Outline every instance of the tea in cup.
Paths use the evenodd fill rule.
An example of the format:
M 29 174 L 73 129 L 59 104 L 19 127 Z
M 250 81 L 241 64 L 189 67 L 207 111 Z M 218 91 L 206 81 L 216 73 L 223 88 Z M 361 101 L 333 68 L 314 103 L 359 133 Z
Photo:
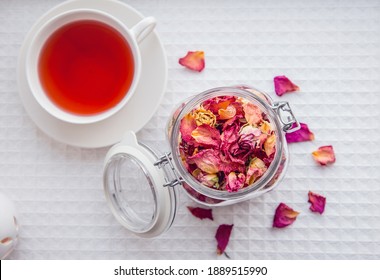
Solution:
M 133 95 L 140 78 L 141 66 L 141 57 L 138 44 L 144 40 L 154 29 L 156 23 L 154 18 L 148 17 L 142 20 L 133 27 L 129 29 L 118 19 L 102 11 L 87 9 L 78 9 L 63 13 L 46 22 L 39 30 L 33 39 L 27 54 L 27 80 L 33 95 L 42 108 L 54 117 L 66 122 L 79 124 L 94 123 L 108 118 L 124 107 Z

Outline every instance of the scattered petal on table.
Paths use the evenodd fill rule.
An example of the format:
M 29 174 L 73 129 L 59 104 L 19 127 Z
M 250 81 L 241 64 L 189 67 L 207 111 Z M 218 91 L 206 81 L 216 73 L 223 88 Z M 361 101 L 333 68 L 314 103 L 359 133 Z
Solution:
M 314 212 L 317 212 L 321 214 L 324 212 L 326 202 L 326 198 L 318 194 L 309 191 L 308 196 L 308 202 L 310 202 L 311 203 L 310 210 Z
M 310 141 L 314 140 L 314 135 L 309 129 L 306 123 L 300 123 L 300 129 L 296 131 L 290 133 L 286 133 L 286 137 L 287 143 L 301 142 L 306 141 Z
M 233 224 L 229 225 L 225 224 L 223 224 L 218 227 L 215 237 L 217 241 L 217 254 L 219 255 L 223 254 L 229 242 L 230 237 L 233 226 Z
M 273 227 L 281 228 L 286 227 L 292 224 L 296 219 L 299 214 L 299 212 L 295 211 L 284 203 L 280 203 L 275 212 L 275 214 L 273 222 Z
M 187 206 L 187 207 L 192 214 L 194 216 L 200 219 L 208 219 L 213 220 L 213 218 L 212 209 L 207 209 L 199 207 L 193 207 Z
M 300 90 L 299 89 L 299 87 L 293 83 L 285 76 L 275 76 L 274 79 L 275 91 L 278 96 L 282 96 L 285 93 L 296 91 Z
M 204 52 L 202 51 L 189 51 L 185 57 L 179 59 L 179 64 L 180 64 L 191 70 L 200 72 L 204 69 L 205 65 Z
M 330 145 L 328 146 L 323 146 L 319 147 L 317 151 L 312 152 L 312 155 L 315 161 L 324 166 L 325 165 L 331 164 L 335 162 L 336 161 L 335 154 L 333 148 L 334 147 Z

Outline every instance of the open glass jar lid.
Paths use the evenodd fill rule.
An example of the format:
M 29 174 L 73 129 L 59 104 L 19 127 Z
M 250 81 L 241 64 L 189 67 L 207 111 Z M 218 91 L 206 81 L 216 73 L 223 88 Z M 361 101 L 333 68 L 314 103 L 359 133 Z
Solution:
M 184 189 L 186 194 L 198 203 L 208 206 L 221 206 L 237 203 L 263 194 L 276 187 L 285 174 L 289 156 L 285 138 L 285 133 L 299 129 L 299 124 L 295 118 L 288 102 L 275 102 L 266 94 L 251 87 L 243 86 L 216 88 L 201 93 L 181 104 L 174 112 L 168 122 L 167 133 L 171 151 L 159 157 L 153 150 L 138 141 L 135 134 L 129 131 L 125 133 L 124 137 L 120 143 L 112 147 L 106 156 L 104 168 L 104 188 L 106 197 L 113 214 L 120 223 L 129 230 L 142 237 L 152 237 L 157 236 L 169 229 L 174 220 L 178 202 L 178 187 Z M 264 120 L 251 126 L 257 132 L 260 127 L 262 131 L 250 140 L 256 152 L 247 153 L 244 158 L 235 159 L 231 158 L 237 153 L 228 154 L 228 159 L 225 153 L 230 153 L 220 147 L 225 139 L 235 149 L 247 149 L 246 134 L 241 144 L 238 137 L 227 138 L 222 128 L 225 122 L 223 117 L 221 122 L 212 123 L 214 134 L 220 133 L 221 140 L 216 145 L 203 147 L 195 142 L 195 147 L 187 147 L 185 153 L 189 153 L 190 158 L 201 150 L 205 153 L 209 150 L 218 158 L 218 162 L 222 161 L 223 169 L 214 171 L 204 168 L 204 163 L 186 162 L 182 142 L 184 136 L 181 129 L 181 122 L 185 117 L 199 109 L 209 111 L 211 115 L 212 108 L 208 109 L 205 104 L 210 101 L 220 102 L 220 106 L 224 106 L 226 99 L 253 104 L 259 111 Z M 271 134 L 271 141 L 275 141 L 276 145 L 270 156 L 263 151 L 263 145 L 258 145 L 261 133 L 265 142 Z M 230 190 L 226 185 L 231 174 L 238 178 L 245 178 L 239 190 Z M 240 127 L 235 131 L 247 131 L 247 121 L 245 117 L 237 117 L 230 123 L 235 122 Z M 263 168 L 264 172 L 252 179 L 251 166 Z M 212 178 L 213 184 L 203 182 L 195 174 L 202 174 Z M 197 126 L 204 128 L 203 116 Z M 261 127 L 264 121 L 267 128 L 264 131 Z M 241 166 L 235 165 L 237 161 Z M 250 171 L 251 177 L 247 178 Z

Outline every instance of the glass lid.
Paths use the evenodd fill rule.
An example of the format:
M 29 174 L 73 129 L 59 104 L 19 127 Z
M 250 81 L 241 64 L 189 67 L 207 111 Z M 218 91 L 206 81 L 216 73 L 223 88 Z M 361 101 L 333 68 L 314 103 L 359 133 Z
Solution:
M 136 136 L 133 132 L 127 132 L 120 143 L 112 147 L 106 155 L 103 178 L 104 189 L 107 201 L 115 218 L 126 228 L 136 234 L 143 237 L 152 237 L 157 236 L 166 231 L 171 225 L 175 216 L 177 204 L 177 193 L 173 186 L 168 185 L 169 178 L 167 170 L 163 167 L 162 160 L 152 150 L 137 141 Z

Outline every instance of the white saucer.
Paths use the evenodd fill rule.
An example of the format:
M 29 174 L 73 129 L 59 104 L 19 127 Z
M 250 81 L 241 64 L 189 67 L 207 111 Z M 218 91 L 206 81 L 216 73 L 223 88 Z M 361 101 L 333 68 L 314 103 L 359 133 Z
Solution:
M 121 110 L 111 117 L 103 121 L 92 124 L 70 124 L 57 119 L 46 112 L 37 102 L 34 98 L 26 81 L 25 60 L 27 49 L 32 37 L 38 28 L 48 19 L 58 14 L 72 9 L 85 8 L 97 9 L 109 13 L 123 21 L 130 28 L 144 17 L 141 14 L 129 6 L 123 3 L 115 1 L 93 0 L 76 0 L 65 2 L 55 7 L 42 16 L 34 25 L 26 37 L 22 46 L 18 64 L 18 80 L 20 96 L 23 104 L 30 117 L 41 130 L 56 140 L 70 145 L 89 148 L 104 147 L 120 141 L 125 131 L 130 130 L 137 132 L 150 120 L 160 103 L 164 93 L 167 80 L 167 64 L 164 48 L 156 32 L 152 33 L 140 44 L 140 48 L 142 60 L 142 67 L 141 78 L 137 87 L 135 94 Z

